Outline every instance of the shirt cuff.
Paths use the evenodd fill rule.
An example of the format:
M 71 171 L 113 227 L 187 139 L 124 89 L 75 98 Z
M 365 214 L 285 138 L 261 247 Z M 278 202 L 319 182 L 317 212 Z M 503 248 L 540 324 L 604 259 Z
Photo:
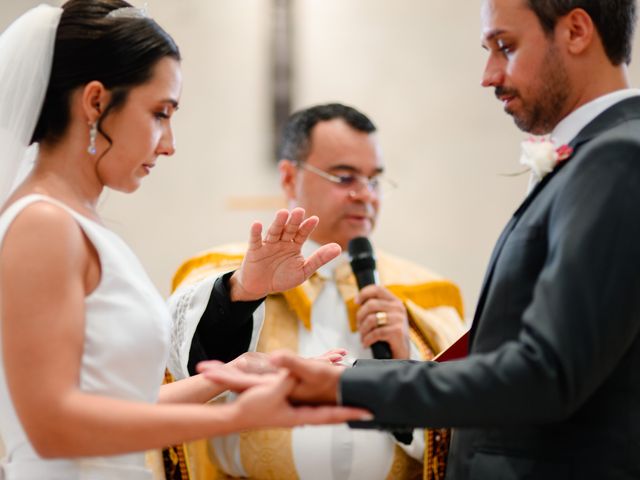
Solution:
M 221 319 L 232 319 L 238 326 L 252 318 L 253 314 L 260 304 L 264 301 L 265 297 L 252 301 L 231 301 L 230 294 L 229 280 L 234 271 L 225 274 L 217 278 L 214 284 L 207 309 L 212 308 L 216 308 Z

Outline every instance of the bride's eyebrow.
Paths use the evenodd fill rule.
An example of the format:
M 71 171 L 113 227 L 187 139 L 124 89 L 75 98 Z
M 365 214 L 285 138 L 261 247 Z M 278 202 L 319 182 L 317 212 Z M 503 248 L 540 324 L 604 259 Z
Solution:
M 179 105 L 178 101 L 172 98 L 168 98 L 160 101 L 160 103 L 164 103 L 168 104 L 173 107 L 173 109 L 177 111 L 179 109 Z

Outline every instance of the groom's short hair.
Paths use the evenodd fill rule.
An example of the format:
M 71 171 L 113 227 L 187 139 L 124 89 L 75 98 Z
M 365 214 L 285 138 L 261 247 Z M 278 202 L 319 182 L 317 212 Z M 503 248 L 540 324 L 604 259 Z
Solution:
M 592 20 L 599 34 L 607 56 L 613 65 L 619 65 L 623 62 L 629 64 L 631 60 L 632 44 L 636 20 L 636 0 L 526 0 L 528 6 L 537 16 L 544 31 L 548 34 L 552 34 L 559 18 L 578 8 L 585 10 Z

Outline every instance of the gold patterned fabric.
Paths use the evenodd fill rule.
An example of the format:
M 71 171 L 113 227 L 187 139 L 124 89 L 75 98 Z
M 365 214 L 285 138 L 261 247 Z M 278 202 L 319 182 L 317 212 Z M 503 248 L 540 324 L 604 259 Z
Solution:
M 377 251 L 378 267 L 381 282 L 405 304 L 409 315 L 410 339 L 426 361 L 455 341 L 464 331 L 462 301 L 457 286 L 411 263 Z M 313 329 L 310 307 L 323 287 L 321 275 L 315 274 L 302 285 L 281 294 L 267 296 L 265 307 L 265 316 L 256 351 L 269 352 L 284 348 L 297 351 L 299 321 L 309 330 Z M 239 448 L 242 465 L 248 477 L 256 480 L 267 479 L 285 480 L 298 478 L 293 458 L 291 429 L 273 429 L 254 432 L 245 432 L 239 435 Z M 387 479 L 415 479 L 435 480 L 443 478 L 448 442 L 448 431 L 426 430 L 424 466 L 409 456 L 396 445 L 392 464 Z M 185 262 L 176 273 L 173 283 L 174 289 L 181 285 L 195 283 L 206 277 L 217 276 L 240 266 L 244 246 L 234 245 L 202 253 Z M 353 301 L 357 291 L 357 286 L 348 263 L 338 266 L 335 273 L 336 285 L 346 306 L 352 331 L 356 331 L 355 314 L 358 306 Z M 205 449 L 197 448 L 200 453 L 192 463 L 192 480 L 233 478 L 219 471 L 211 473 L 221 463 L 209 447 L 209 452 L 213 458 L 202 458 Z M 189 445 L 190 458 L 194 447 Z
M 184 443 L 179 445 L 169 446 L 160 450 L 147 452 L 146 457 L 147 466 L 151 469 L 154 479 L 179 480 L 192 480 L 190 473 L 189 464 L 186 454 L 186 449 Z M 164 384 L 173 382 L 174 380 L 170 372 L 166 370 L 163 382 Z
M 386 478 L 386 480 L 418 480 L 423 478 L 423 464 L 405 454 L 403 450 L 397 445 L 395 445 L 394 460 L 392 465 Z
M 240 448 L 242 464 L 249 478 L 263 480 L 284 480 L 297 478 L 296 469 L 293 461 L 291 433 L 291 429 L 273 429 L 253 432 L 245 432 L 240 435 Z
M 425 433 L 426 441 L 425 454 L 424 471 L 423 480 L 440 480 L 444 479 L 446 471 L 446 462 L 448 454 L 451 434 L 450 429 L 440 428 L 442 429 L 428 429 Z

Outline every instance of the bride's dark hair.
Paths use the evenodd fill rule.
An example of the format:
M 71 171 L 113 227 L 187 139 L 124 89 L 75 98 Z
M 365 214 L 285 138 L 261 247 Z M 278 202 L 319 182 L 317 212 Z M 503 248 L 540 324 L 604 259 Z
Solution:
M 154 66 L 164 57 L 171 57 L 180 61 L 179 49 L 173 40 L 154 20 L 141 15 L 108 17 L 109 11 L 132 6 L 123 0 L 70 0 L 63 5 L 63 12 L 57 29 L 51 74 L 42 110 L 31 140 L 37 142 L 44 140 L 55 141 L 63 135 L 69 123 L 70 96 L 75 89 L 95 80 L 100 81 L 112 94 L 111 101 L 106 107 L 98 123 L 99 131 L 101 122 L 109 112 L 123 105 L 131 88 L 143 84 L 151 78 Z

